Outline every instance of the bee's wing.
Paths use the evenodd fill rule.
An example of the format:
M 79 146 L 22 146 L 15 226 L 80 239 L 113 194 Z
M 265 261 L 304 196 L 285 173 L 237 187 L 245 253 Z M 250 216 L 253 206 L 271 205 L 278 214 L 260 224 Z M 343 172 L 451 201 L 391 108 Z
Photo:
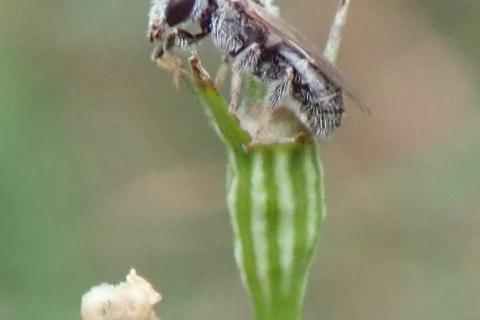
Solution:
M 315 46 L 298 33 L 295 29 L 280 18 L 271 14 L 258 4 L 251 0 L 239 0 L 244 4 L 246 14 L 254 20 L 262 24 L 271 32 L 279 36 L 284 41 L 293 48 L 304 55 L 310 62 L 317 67 L 319 71 L 325 75 L 333 84 L 343 89 L 346 94 L 362 109 L 368 112 L 368 110 L 349 87 L 341 75 L 337 68 L 323 57 Z

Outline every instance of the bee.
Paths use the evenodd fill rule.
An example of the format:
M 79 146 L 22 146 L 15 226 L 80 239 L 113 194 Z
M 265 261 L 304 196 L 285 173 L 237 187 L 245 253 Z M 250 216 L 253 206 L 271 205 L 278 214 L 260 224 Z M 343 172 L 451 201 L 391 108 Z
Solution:
M 278 10 L 269 0 L 153 0 L 149 17 L 149 40 L 161 42 L 153 54 L 153 59 L 160 59 L 175 47 L 186 49 L 209 35 L 216 48 L 231 59 L 233 73 L 231 111 L 235 111 L 240 85 L 241 74 L 250 74 L 268 86 L 264 105 L 271 110 L 278 106 L 288 97 L 298 106 L 295 110 L 300 118 L 313 133 L 321 137 L 326 137 L 342 124 L 342 120 L 345 114 L 344 95 L 350 96 L 360 106 L 362 105 L 346 85 L 338 70 L 322 56 L 318 54 L 316 49 L 283 20 L 279 17 Z M 185 28 L 199 24 L 200 31 L 194 34 Z

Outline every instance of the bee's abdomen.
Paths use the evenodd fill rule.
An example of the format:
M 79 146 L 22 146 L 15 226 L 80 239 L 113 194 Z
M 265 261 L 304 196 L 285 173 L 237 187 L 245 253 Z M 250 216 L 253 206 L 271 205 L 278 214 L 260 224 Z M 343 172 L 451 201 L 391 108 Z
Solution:
M 326 79 L 323 79 L 326 85 L 323 90 L 313 90 L 312 86 L 302 81 L 301 77 L 296 77 L 293 84 L 292 96 L 300 104 L 300 113 L 306 117 L 306 124 L 313 133 L 320 136 L 325 137 L 334 132 L 336 128 L 340 127 L 345 113 L 342 89 L 335 86 Z
M 307 124 L 310 130 L 315 134 L 324 137 L 328 136 L 334 132 L 337 128 L 341 126 L 343 117 L 345 113 L 343 103 L 338 105 L 334 108 L 326 108 L 322 105 L 308 105 L 304 107 L 307 120 Z

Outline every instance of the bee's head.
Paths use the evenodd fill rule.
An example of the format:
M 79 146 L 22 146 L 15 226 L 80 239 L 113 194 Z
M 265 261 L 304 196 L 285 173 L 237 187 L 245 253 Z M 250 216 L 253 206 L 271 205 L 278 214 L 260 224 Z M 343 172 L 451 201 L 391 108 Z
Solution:
M 153 0 L 150 11 L 149 28 L 152 39 L 162 39 L 165 32 L 169 29 L 183 23 L 190 23 L 198 19 L 197 15 L 200 15 L 207 5 L 208 1 L 204 0 Z

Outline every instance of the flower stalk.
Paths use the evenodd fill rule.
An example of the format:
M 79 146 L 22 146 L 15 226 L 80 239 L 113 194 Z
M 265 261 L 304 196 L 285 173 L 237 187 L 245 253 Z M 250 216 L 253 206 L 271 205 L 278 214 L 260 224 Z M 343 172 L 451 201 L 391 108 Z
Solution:
M 217 90 L 209 75 L 203 68 L 197 55 L 189 59 L 194 81 L 188 81 L 205 108 L 213 125 L 226 148 L 228 158 L 227 181 L 227 202 L 234 234 L 235 257 L 243 283 L 250 294 L 256 320 L 300 320 L 308 274 L 319 235 L 320 228 L 326 213 L 323 180 L 323 170 L 319 157 L 319 153 L 314 139 L 303 126 L 294 126 L 298 121 L 294 116 L 279 121 L 287 123 L 287 127 L 295 127 L 292 138 L 285 140 L 283 136 L 265 143 L 257 143 L 256 137 L 242 126 L 243 118 L 229 113 L 227 103 Z M 349 6 L 351 0 L 341 0 L 330 34 L 324 54 L 333 64 L 337 58 Z M 243 91 L 243 105 L 250 107 L 261 103 L 262 85 L 253 80 L 249 80 Z

